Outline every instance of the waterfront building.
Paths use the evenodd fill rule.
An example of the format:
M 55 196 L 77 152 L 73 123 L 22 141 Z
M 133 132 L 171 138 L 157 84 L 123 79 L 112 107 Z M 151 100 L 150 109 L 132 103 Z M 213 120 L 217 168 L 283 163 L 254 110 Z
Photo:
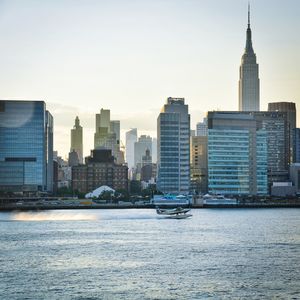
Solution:
M 239 111 L 260 111 L 260 88 L 259 71 L 259 67 L 256 60 L 256 55 L 254 52 L 252 44 L 252 34 L 250 26 L 250 10 L 248 6 L 248 23 L 246 43 L 245 51 L 242 57 L 239 75 Z
M 293 162 L 296 163 L 300 163 L 300 128 L 295 128 L 293 131 L 292 142 L 293 140 Z
M 289 152 L 290 150 L 289 159 L 289 163 L 295 162 L 293 160 L 294 155 L 293 154 L 294 150 L 293 147 L 293 136 L 294 130 L 296 127 L 296 104 L 292 102 L 273 102 L 268 104 L 268 111 L 288 112 L 287 113 L 287 120 L 289 136 Z
M 135 128 L 132 129 L 126 132 L 126 160 L 129 170 L 133 168 L 134 166 L 134 145 L 136 141 L 137 143 L 137 129 Z
M 266 131 L 267 137 L 267 154 L 268 176 L 268 187 L 270 192 L 273 182 L 285 182 L 288 178 L 288 167 L 289 151 L 288 142 L 289 138 L 288 133 L 287 116 L 286 112 L 224 112 L 210 112 L 209 116 L 220 116 L 216 118 L 211 117 L 208 121 L 208 129 L 213 128 L 214 124 L 220 124 L 221 128 L 224 121 L 229 122 L 231 128 L 236 125 L 235 119 L 241 118 L 244 119 L 254 119 L 256 128 Z
M 85 159 L 85 165 L 81 165 L 72 167 L 72 189 L 81 193 L 86 193 L 92 191 L 101 186 L 105 185 L 115 190 L 128 190 L 128 167 L 123 164 L 116 164 L 112 155 L 111 150 L 105 149 L 96 149 L 91 151 L 91 155 Z
M 207 126 L 207 118 L 203 118 L 203 121 L 202 122 L 198 122 L 196 125 L 196 136 L 207 136 L 208 129 Z
M 268 168 L 267 131 L 263 128 L 258 127 L 254 115 L 232 112 L 208 112 L 208 189 L 209 193 L 231 195 L 263 195 L 268 193 L 268 181 L 267 174 Z
M 44 101 L 28 101 L 0 100 L 0 190 L 4 191 L 21 192 L 52 192 L 53 188 L 53 117 L 46 109 L 46 105 Z
M 78 117 L 79 116 L 76 116 L 75 123 L 74 127 L 71 130 L 71 143 L 70 152 L 76 151 L 78 157 L 79 163 L 83 164 L 83 129 L 81 125 L 80 126 L 80 121 Z
M 190 190 L 194 193 L 200 194 L 204 194 L 208 192 L 208 184 L 207 149 L 207 136 L 192 136 L 191 139 L 190 151 L 191 151 L 190 157 L 191 161 L 191 167 L 190 171 L 191 175 L 191 183 Z
M 134 143 L 134 167 L 136 167 L 138 163 L 142 163 L 142 158 L 148 148 L 149 152 L 150 150 L 150 156 L 152 152 L 152 138 L 149 136 L 145 135 L 141 135 L 138 140 L 138 141 Z
M 158 190 L 165 193 L 172 193 L 185 194 L 189 193 L 190 177 L 190 116 L 188 112 L 188 105 L 185 104 L 185 98 L 173 98 L 169 97 L 166 104 L 163 107 L 157 119 L 157 136 L 158 142 L 157 153 L 158 157 L 157 168 L 158 173 L 157 186 Z

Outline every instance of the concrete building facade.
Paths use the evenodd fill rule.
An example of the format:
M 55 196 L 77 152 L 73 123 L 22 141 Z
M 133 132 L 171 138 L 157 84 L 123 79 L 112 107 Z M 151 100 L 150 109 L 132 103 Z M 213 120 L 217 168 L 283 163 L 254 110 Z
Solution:
M 202 122 L 198 122 L 196 125 L 196 136 L 207 136 L 208 131 L 207 124 L 207 118 L 203 118 L 203 121 Z
M 131 169 L 134 167 L 134 145 L 136 141 L 137 143 L 137 129 L 135 128 L 132 129 L 126 132 L 126 146 L 125 144 L 126 150 L 126 161 L 128 165 L 128 168 Z
M 289 137 L 289 142 L 288 140 L 289 145 L 289 149 L 290 153 L 289 158 L 289 163 L 295 162 L 293 161 L 294 153 L 293 155 L 294 150 L 293 145 L 293 137 L 294 131 L 296 127 L 296 104 L 292 102 L 273 102 L 268 104 L 268 111 L 281 112 L 286 112 L 287 114 L 287 121 Z
M 194 193 L 200 194 L 204 194 L 208 192 L 208 173 L 207 158 L 208 160 L 207 153 L 207 136 L 196 136 L 191 138 L 191 142 L 190 149 L 191 153 L 190 155 L 191 163 L 191 167 L 190 171 L 191 175 L 191 183 L 190 190 Z

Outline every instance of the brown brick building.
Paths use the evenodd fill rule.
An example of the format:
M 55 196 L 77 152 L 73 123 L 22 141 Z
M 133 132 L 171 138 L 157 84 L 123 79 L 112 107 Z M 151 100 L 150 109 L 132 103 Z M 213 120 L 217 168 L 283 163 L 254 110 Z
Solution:
M 83 193 L 88 193 L 101 186 L 106 185 L 116 190 L 125 189 L 123 190 L 128 190 L 128 169 L 127 165 L 122 165 L 114 163 L 114 158 L 111 154 L 111 150 L 104 150 L 91 150 L 91 156 L 86 158 L 86 164 L 72 167 L 72 186 L 73 190 Z

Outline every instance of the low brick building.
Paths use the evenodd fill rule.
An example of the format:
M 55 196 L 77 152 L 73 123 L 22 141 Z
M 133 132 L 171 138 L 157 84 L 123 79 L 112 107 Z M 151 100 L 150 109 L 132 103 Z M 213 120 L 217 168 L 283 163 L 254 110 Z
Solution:
M 73 190 L 82 193 L 87 193 L 103 185 L 106 185 L 116 190 L 128 190 L 128 169 L 127 165 L 117 164 L 114 162 L 114 158 L 111 154 L 111 150 L 100 149 L 100 150 L 91 150 L 91 156 L 87 157 L 85 161 L 85 165 L 80 165 L 72 167 L 72 186 Z

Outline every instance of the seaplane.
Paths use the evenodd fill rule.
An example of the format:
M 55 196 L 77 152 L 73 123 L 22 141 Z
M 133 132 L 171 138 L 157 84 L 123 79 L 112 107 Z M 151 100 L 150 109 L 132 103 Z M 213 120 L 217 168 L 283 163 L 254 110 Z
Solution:
M 179 207 L 172 209 L 161 209 L 158 207 L 156 207 L 156 211 L 158 215 L 163 215 L 167 217 L 165 218 L 176 219 L 184 219 L 192 216 L 192 214 L 188 214 L 188 213 L 190 210 L 190 209 Z

